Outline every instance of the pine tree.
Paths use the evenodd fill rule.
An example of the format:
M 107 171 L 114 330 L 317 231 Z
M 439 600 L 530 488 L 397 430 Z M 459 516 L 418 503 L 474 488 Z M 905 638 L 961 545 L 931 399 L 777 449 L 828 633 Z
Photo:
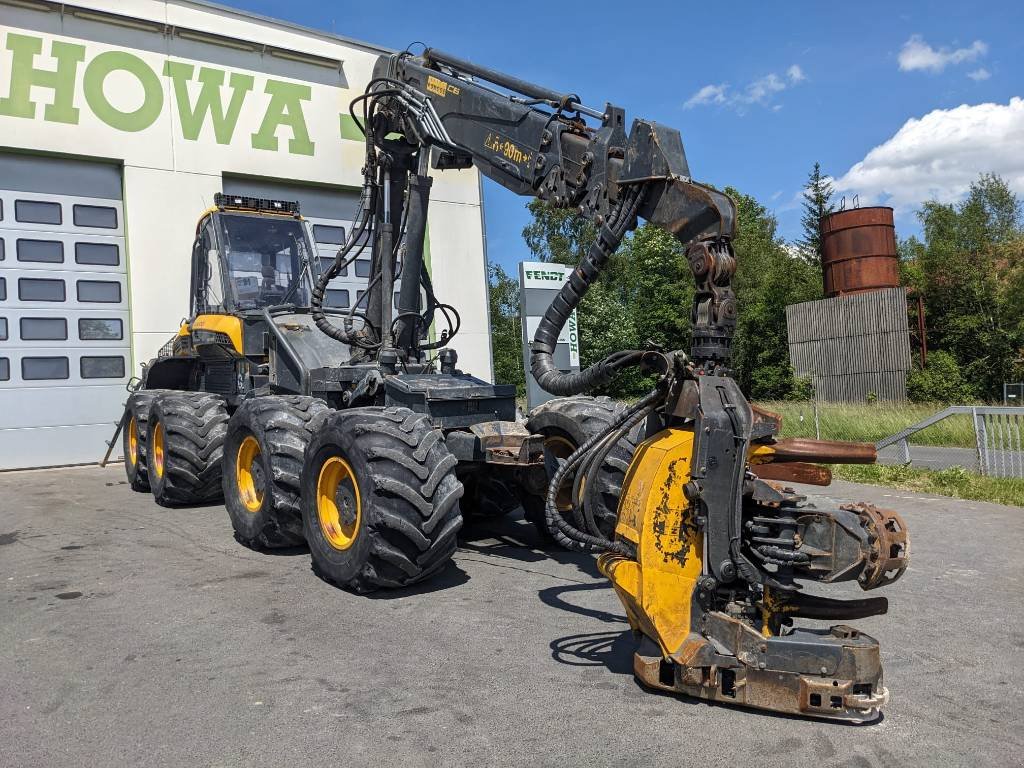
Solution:
M 830 178 L 822 174 L 820 163 L 815 162 L 803 191 L 803 214 L 801 220 L 803 228 L 803 238 L 797 243 L 801 255 L 809 264 L 821 265 L 821 240 L 819 226 L 820 219 L 834 210 L 831 200 L 834 192 Z

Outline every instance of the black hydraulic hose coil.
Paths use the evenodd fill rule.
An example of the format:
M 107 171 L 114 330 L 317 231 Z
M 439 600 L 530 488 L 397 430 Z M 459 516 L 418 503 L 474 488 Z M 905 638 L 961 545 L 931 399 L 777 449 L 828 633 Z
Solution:
M 531 347 L 531 371 L 539 386 L 547 392 L 561 396 L 577 394 L 607 383 L 623 365 L 638 362 L 639 356 L 612 355 L 579 372 L 563 373 L 554 363 L 554 353 L 559 334 L 567 321 L 621 242 L 625 234 L 636 225 L 636 213 L 642 197 L 643 188 L 632 188 L 615 210 L 608 223 L 601 227 L 597 238 L 586 255 L 546 311 L 538 326 Z
M 581 471 L 580 467 L 596 447 L 612 435 L 616 439 L 649 415 L 665 397 L 665 386 L 663 382 L 651 392 L 621 414 L 606 428 L 586 441 L 566 460 L 562 462 L 549 483 L 545 507 L 545 523 L 556 542 L 570 550 L 592 552 L 606 550 L 620 553 L 628 557 L 634 556 L 629 546 L 577 529 L 564 518 L 557 506 L 557 495 L 568 474 L 574 470 Z M 573 514 L 577 516 L 578 499 L 573 498 Z

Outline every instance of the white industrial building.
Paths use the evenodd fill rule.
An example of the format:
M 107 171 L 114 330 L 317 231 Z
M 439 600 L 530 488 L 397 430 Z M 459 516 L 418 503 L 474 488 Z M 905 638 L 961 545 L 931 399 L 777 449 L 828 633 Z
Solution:
M 347 226 L 355 208 L 364 156 L 361 135 L 348 117 L 348 104 L 364 89 L 381 48 L 197 0 L 80 0 L 74 4 L 32 0 L 0 0 L 0 470 L 98 461 L 120 415 L 126 384 L 172 335 L 188 312 L 190 253 L 196 220 L 218 191 L 299 200 L 324 252 L 333 252 L 339 226 Z M 456 342 L 461 368 L 489 381 L 492 377 L 480 177 L 474 169 L 436 175 L 429 214 L 428 262 L 439 299 L 459 307 L 464 325 Z M 365 276 L 349 276 L 355 290 Z

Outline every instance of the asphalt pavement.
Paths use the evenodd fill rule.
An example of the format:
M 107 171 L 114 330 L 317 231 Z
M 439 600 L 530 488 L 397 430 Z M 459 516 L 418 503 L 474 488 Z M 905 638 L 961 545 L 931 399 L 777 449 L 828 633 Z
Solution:
M 165 510 L 126 487 L 120 466 L 0 474 L 0 766 L 577 766 L 847 766 L 1011 766 L 1024 764 L 1024 719 L 1019 698 L 1022 687 L 1024 509 L 938 498 L 838 482 L 827 493 L 836 500 L 867 500 L 901 511 L 912 533 L 912 564 L 906 576 L 889 590 L 890 614 L 853 623 L 880 639 L 891 701 L 882 720 L 872 725 L 850 726 L 712 705 L 643 690 L 631 675 L 632 642 L 619 603 L 588 557 L 538 549 L 534 530 L 516 518 L 471 525 L 450 569 L 417 589 L 362 598 L 331 587 L 311 573 L 308 553 L 259 554 L 236 544 L 223 506 Z M 847 587 L 828 590 L 834 596 L 863 594 Z

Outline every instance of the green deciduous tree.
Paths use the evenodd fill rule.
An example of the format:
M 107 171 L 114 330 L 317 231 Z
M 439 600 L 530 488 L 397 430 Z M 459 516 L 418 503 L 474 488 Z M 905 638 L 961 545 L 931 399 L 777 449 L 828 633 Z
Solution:
M 521 336 L 521 321 L 519 311 L 519 284 L 498 265 L 492 263 L 489 267 L 489 306 L 495 381 L 502 384 L 514 384 L 520 397 L 525 393 L 525 381 L 522 357 Z
M 1000 177 L 992 174 L 980 176 L 961 203 L 951 204 L 927 201 L 918 213 L 923 229 L 923 243 L 914 243 L 906 272 L 914 277 L 925 298 L 929 347 L 949 352 L 957 364 L 965 382 L 978 398 L 995 399 L 1001 397 L 1002 383 L 1024 374 L 1020 360 L 1024 343 L 1024 324 L 1020 310 L 1024 309 L 1024 224 L 1019 201 Z
M 777 220 L 756 199 L 733 188 L 726 188 L 726 192 L 738 203 L 738 235 L 734 243 L 737 259 L 737 273 L 734 282 L 738 305 L 738 325 L 733 347 L 733 366 L 742 389 L 753 399 L 780 399 L 792 397 L 806 389 L 795 377 L 789 359 L 785 307 L 790 304 L 821 298 L 820 270 L 800 257 L 777 234 Z

